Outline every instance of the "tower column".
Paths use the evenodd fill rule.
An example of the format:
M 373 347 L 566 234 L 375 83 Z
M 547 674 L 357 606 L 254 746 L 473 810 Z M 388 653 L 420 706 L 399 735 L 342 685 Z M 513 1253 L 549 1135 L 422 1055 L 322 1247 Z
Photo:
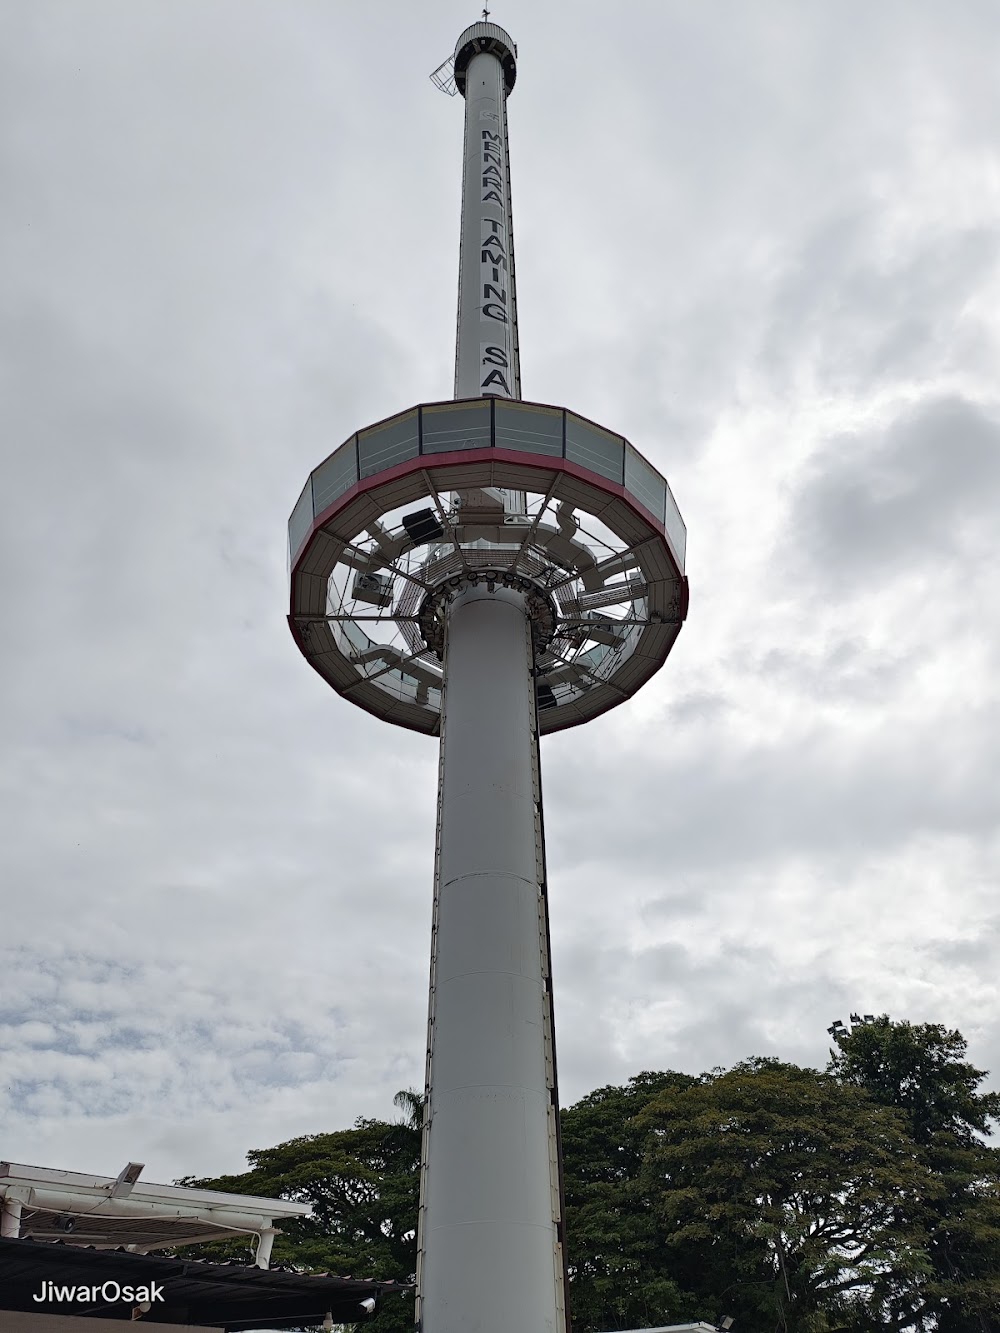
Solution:
M 449 608 L 446 636 L 446 686 L 442 724 L 435 910 L 419 1269 L 420 1321 L 424 1333 L 560 1332 L 564 1327 L 562 1257 L 558 1231 L 559 1189 L 555 1143 L 547 953 L 531 633 L 522 594 L 500 587 L 491 593 L 481 584 L 460 592 Z
M 309 664 L 343 697 L 392 724 L 440 737 L 427 1057 L 417 1242 L 417 1315 L 421 1333 L 569 1333 L 539 742 L 539 734 L 578 725 L 629 699 L 661 666 L 687 612 L 687 584 L 683 574 L 684 527 L 664 478 L 623 437 L 563 409 L 521 401 L 506 103 L 517 77 L 515 44 L 485 11 L 431 77 L 438 89 L 464 98 L 465 126 L 455 384 L 456 403 L 425 403 L 355 434 L 312 471 L 289 522 L 292 633 Z
M 508 36 L 493 24 L 481 23 L 460 38 L 459 51 L 463 51 L 463 39 L 475 34 L 465 45 L 462 71 L 465 100 L 465 128 L 455 391 L 456 399 L 488 395 L 520 399 L 520 382 L 506 106 L 508 72 L 501 60 L 505 52 L 512 59 Z M 468 52 L 478 46 L 484 47 L 470 57 Z

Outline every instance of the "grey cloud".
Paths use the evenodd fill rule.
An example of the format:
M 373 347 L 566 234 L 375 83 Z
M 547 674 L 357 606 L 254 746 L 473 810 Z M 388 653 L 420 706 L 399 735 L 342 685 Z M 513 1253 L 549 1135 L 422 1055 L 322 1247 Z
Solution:
M 870 706 L 888 706 L 901 689 L 910 681 L 923 659 L 920 649 L 908 647 L 905 651 L 876 652 L 865 642 L 855 637 L 829 646 L 796 651 L 774 646 L 750 662 L 743 658 L 738 665 L 744 670 L 749 667 L 755 674 L 777 687 L 789 687 L 800 698 Z
M 794 576 L 796 555 L 805 556 L 812 577 L 841 590 L 862 590 L 923 567 L 952 560 L 964 550 L 974 550 L 993 527 L 1000 491 L 1000 422 L 979 405 L 953 396 L 924 402 L 900 414 L 886 429 L 833 438 L 812 459 L 794 500 L 784 542 L 775 555 L 775 563 Z
M 617 1064 L 631 1075 L 640 1069 L 673 1068 L 696 1073 L 719 1066 L 729 1067 L 750 1053 L 776 1056 L 816 1067 L 825 1065 L 828 1043 L 826 1028 L 839 1010 L 849 1011 L 860 1002 L 857 991 L 816 976 L 778 947 L 728 945 L 724 952 L 699 952 L 678 942 L 631 950 L 589 947 L 577 937 L 566 951 L 575 971 L 590 973 L 597 988 L 614 999 L 602 1009 L 602 1018 L 616 1048 Z M 573 1100 L 595 1084 L 580 1088 L 575 1063 L 573 1081 L 563 1080 L 561 1092 L 564 1103 Z
M 776 735 L 770 744 L 734 745 L 718 734 L 709 743 L 676 743 L 655 757 L 647 752 L 639 774 L 629 752 L 601 757 L 598 780 L 566 763 L 546 769 L 546 795 L 556 811 L 547 821 L 561 863 L 570 866 L 602 865 L 626 876 L 642 865 L 651 880 L 658 862 L 663 876 L 777 864 L 796 854 L 846 857 L 855 861 L 905 847 L 916 836 L 927 833 L 986 836 L 1000 817 L 1000 797 L 991 778 L 994 751 L 1000 737 L 1000 718 L 995 709 L 944 736 L 937 722 L 919 728 L 887 722 L 864 739 L 850 742 L 834 730 L 815 726 L 802 735 Z M 627 829 L 619 844 L 592 838 L 589 828 Z
M 925 946 L 923 952 L 930 956 L 958 969 L 974 970 L 980 967 L 989 967 L 996 957 L 1000 943 L 1000 917 L 993 917 L 974 937 L 943 941 L 936 941 Z
M 669 711 L 669 723 L 676 725 L 683 725 L 688 722 L 709 722 L 720 719 L 732 705 L 723 694 L 702 690 L 683 695 L 671 703 Z
M 921 377 L 953 361 L 957 328 L 969 299 L 986 285 L 997 269 L 998 237 L 985 226 L 920 242 L 895 241 L 892 254 L 883 254 L 889 243 L 878 233 L 885 224 L 867 201 L 855 204 L 851 213 L 827 221 L 808 236 L 776 285 L 760 354 L 768 374 L 776 381 L 787 381 L 807 346 L 816 369 L 833 388 L 858 392 L 873 383 Z
M 333 695 L 299 660 L 285 626 L 284 523 L 309 469 L 359 425 L 450 391 L 462 126 L 458 108 L 426 81 L 458 33 L 448 6 L 339 7 L 210 0 L 196 8 L 95 0 L 83 12 L 39 0 L 0 13 L 3 491 L 0 533 L 5 650 L 0 665 L 0 878 L 7 893 L 0 1038 L 14 1078 L 0 1086 L 9 1156 L 72 1169 L 118 1171 L 124 1143 L 152 1178 L 240 1169 L 246 1149 L 392 1112 L 392 1093 L 422 1080 L 437 756 L 432 742 L 378 724 Z M 522 52 L 511 116 L 524 390 L 620 429 L 664 468 L 692 525 L 692 618 L 658 681 L 631 705 L 543 747 L 560 1072 L 564 1101 L 653 1065 L 698 1070 L 758 1051 L 823 1064 L 830 1018 L 890 1001 L 967 1029 L 980 1064 L 998 1050 L 992 934 L 950 963 L 936 923 L 913 928 L 929 952 L 897 957 L 891 920 L 867 932 L 886 958 L 856 979 L 857 930 L 837 906 L 880 866 L 903 875 L 923 836 L 933 840 L 951 912 L 970 942 L 985 912 L 966 865 L 994 874 L 998 724 L 989 681 L 997 440 L 993 412 L 995 219 L 976 172 L 999 116 L 994 5 L 942 8 L 890 0 L 854 23 L 839 6 L 776 0 L 738 14 L 637 4 L 626 16 L 583 0 L 569 29 L 558 11 L 514 0 L 504 16 Z M 746 424 L 760 441 L 788 415 L 823 443 L 794 442 L 799 467 L 759 500 L 775 549 L 750 536 L 734 582 L 716 576 L 711 554 L 729 549 L 724 504 L 746 472 Z M 925 588 L 938 597 L 969 699 L 920 639 L 940 631 Z M 889 402 L 915 402 L 895 423 L 836 439 L 844 417 L 882 422 Z M 873 630 L 883 617 L 913 629 L 888 651 Z

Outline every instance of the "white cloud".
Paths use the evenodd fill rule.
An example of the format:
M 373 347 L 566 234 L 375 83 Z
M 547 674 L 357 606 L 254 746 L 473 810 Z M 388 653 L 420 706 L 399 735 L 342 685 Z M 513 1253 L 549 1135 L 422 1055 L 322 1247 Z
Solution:
M 3 447 L 0 878 L 6 901 L 0 1014 L 6 1158 L 112 1174 L 136 1156 L 151 1179 L 238 1170 L 248 1149 L 392 1112 L 393 1092 L 422 1082 L 436 764 L 434 743 L 381 725 L 334 696 L 299 658 L 285 626 L 284 524 L 309 469 L 359 425 L 450 392 L 462 117 L 426 80 L 458 34 L 447 5 L 348 7 L 256 0 L 68 6 L 37 0 L 0 18 Z M 663 673 L 630 705 L 543 747 L 562 1100 L 655 1065 L 698 1070 L 760 1052 L 822 1064 L 830 1019 L 858 1009 L 961 1027 L 973 1061 L 1000 1073 L 996 996 L 997 563 L 995 553 L 1000 182 L 995 7 L 889 3 L 865 11 L 776 0 L 744 11 L 576 4 L 572 16 L 513 0 L 501 18 L 520 44 L 520 70 L 510 108 L 525 392 L 620 428 L 666 472 L 690 528 L 691 616 Z

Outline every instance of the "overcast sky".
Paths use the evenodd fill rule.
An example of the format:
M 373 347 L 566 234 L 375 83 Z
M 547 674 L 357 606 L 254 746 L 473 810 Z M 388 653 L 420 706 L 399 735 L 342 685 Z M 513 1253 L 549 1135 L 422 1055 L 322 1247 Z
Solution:
M 393 1112 L 392 1094 L 423 1081 L 437 746 L 342 702 L 300 658 L 286 626 L 286 521 L 308 472 L 358 426 L 452 392 L 463 110 L 427 80 L 477 11 L 447 0 L 0 0 L 0 359 L 3 463 L 0 878 L 3 884 L 0 1157 L 109 1175 L 134 1158 L 152 1180 L 241 1170 L 247 1150 Z M 958 1027 L 1000 1087 L 999 982 L 1000 351 L 1000 9 L 993 1 L 499 2 L 492 15 L 519 43 L 519 72 L 509 111 L 524 396 L 571 407 L 626 435 L 667 475 L 689 529 L 690 617 L 664 669 L 631 704 L 543 742 L 561 1102 L 646 1069 L 706 1070 L 758 1053 L 822 1067 L 830 1021 L 860 1010 Z

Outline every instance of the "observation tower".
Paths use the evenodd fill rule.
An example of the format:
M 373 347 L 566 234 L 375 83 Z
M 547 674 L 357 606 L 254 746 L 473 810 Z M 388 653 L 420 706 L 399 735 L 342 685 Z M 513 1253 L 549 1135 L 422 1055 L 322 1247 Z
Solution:
M 628 700 L 663 664 L 686 616 L 685 527 L 664 477 L 620 434 L 563 407 L 521 399 L 506 103 L 516 79 L 516 47 L 504 29 L 484 20 L 466 29 L 433 80 L 444 91 L 465 97 L 465 131 L 454 399 L 420 404 L 356 431 L 312 471 L 290 518 L 290 629 L 305 659 L 342 697 L 386 722 L 440 738 L 418 1259 L 418 1327 L 427 1333 L 563 1333 L 568 1328 L 557 1093 L 539 737 L 586 722 Z

